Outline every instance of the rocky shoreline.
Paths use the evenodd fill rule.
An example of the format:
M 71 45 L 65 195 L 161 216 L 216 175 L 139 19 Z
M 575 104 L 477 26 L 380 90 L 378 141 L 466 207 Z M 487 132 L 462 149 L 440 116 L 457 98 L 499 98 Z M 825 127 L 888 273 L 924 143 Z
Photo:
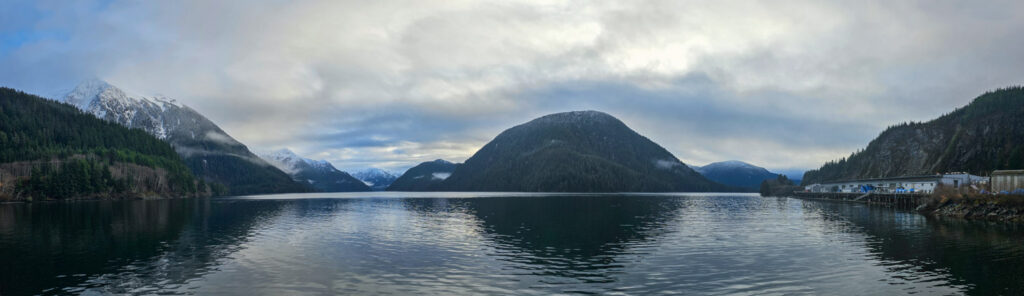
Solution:
M 965 219 L 995 221 L 1010 222 L 1024 222 L 1024 206 L 1014 204 L 1010 205 L 1004 204 L 994 201 L 973 202 L 969 201 L 946 201 L 946 202 L 934 204 L 923 204 L 917 208 L 917 211 L 923 215 L 937 217 L 952 217 Z
M 989 194 L 940 192 L 936 194 L 926 195 L 903 195 L 898 198 L 884 195 L 866 195 L 843 193 L 816 194 L 812 193 L 794 193 L 781 196 L 801 199 L 859 203 L 913 210 L 923 215 L 933 217 L 946 217 L 975 220 L 1011 222 L 1024 222 L 1024 195 L 993 195 Z

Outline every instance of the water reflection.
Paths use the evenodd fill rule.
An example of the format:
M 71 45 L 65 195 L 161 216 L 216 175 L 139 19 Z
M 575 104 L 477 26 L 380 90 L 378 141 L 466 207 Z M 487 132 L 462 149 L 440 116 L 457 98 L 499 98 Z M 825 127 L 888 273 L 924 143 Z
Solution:
M 951 218 L 928 218 L 911 212 L 866 206 L 820 202 L 807 205 L 841 217 L 871 237 L 866 247 L 892 272 L 907 280 L 924 281 L 940 279 L 948 285 L 962 287 L 965 293 L 976 295 L 1024 295 L 1024 226 L 1017 224 L 967 220 Z
M 180 284 L 204 272 L 223 254 L 230 252 L 245 242 L 249 232 L 261 218 L 272 214 L 277 209 L 273 203 L 248 203 L 236 208 L 212 207 L 210 199 L 189 199 L 184 200 L 126 201 L 107 201 L 62 203 L 0 204 L 0 263 L 0 294 L 8 295 L 81 293 L 87 290 L 111 293 L 145 292 L 133 289 L 157 280 L 166 286 Z
M 424 196 L 389 193 L 376 198 L 360 198 L 354 194 L 283 195 L 220 199 L 22 204 L 0 204 L 0 291 L 1 295 L 86 293 L 251 294 L 541 294 L 563 293 L 632 294 L 677 293 L 705 294 L 1022 294 L 1024 247 L 1020 244 L 1024 230 L 1018 225 L 928 219 L 912 213 L 859 205 L 737 195 L 515 195 L 458 193 L 458 198 L 445 198 L 439 192 Z
M 612 282 L 614 273 L 608 271 L 623 268 L 617 257 L 628 247 L 654 243 L 649 241 L 659 234 L 667 230 L 663 224 L 672 219 L 681 205 L 677 198 L 665 197 L 593 196 L 586 197 L 572 196 L 553 196 L 541 198 L 501 198 L 474 200 L 465 204 L 483 224 L 487 237 L 497 245 L 497 253 L 502 259 L 516 263 L 518 267 L 537 275 L 571 278 L 587 283 Z

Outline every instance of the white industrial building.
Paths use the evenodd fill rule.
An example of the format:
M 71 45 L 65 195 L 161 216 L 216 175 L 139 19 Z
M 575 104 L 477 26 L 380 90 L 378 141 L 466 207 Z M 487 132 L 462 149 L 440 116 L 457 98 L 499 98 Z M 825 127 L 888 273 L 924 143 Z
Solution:
M 965 173 L 948 173 L 939 175 L 911 176 L 854 180 L 842 181 L 814 184 L 805 187 L 806 192 L 817 192 L 821 193 L 836 192 L 850 193 L 867 192 L 890 193 L 932 193 L 939 184 L 955 188 L 988 183 L 989 178 Z
M 1024 189 L 1024 170 L 996 170 L 991 175 L 991 188 L 993 192 L 1011 192 Z

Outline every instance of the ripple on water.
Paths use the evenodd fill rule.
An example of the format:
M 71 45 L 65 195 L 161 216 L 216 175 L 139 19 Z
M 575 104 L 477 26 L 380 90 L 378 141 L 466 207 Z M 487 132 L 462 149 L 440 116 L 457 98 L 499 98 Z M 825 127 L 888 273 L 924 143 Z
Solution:
M 909 213 L 857 205 L 756 197 L 752 195 L 577 195 L 551 196 L 460 193 L 457 199 L 434 194 L 420 198 L 387 192 L 382 198 L 359 198 L 351 193 L 335 199 L 327 195 L 291 195 L 217 200 L 163 201 L 135 204 L 123 208 L 148 208 L 153 220 L 108 206 L 63 209 L 43 220 L 37 216 L 56 211 L 0 206 L 0 213 L 15 215 L 13 219 L 0 219 L 0 259 L 21 264 L 54 258 L 66 263 L 59 268 L 32 276 L 38 281 L 18 284 L 27 293 L 219 294 L 246 291 L 255 294 L 546 294 L 559 293 L 616 294 L 836 294 L 879 295 L 904 294 L 1021 294 L 1024 283 L 1022 232 L 1018 227 L 931 220 Z M 0 292 L 8 292 L 14 277 L 5 272 L 0 279 Z M 994 277 L 987 268 L 1006 271 Z M 57 233 L 59 245 L 50 240 Z

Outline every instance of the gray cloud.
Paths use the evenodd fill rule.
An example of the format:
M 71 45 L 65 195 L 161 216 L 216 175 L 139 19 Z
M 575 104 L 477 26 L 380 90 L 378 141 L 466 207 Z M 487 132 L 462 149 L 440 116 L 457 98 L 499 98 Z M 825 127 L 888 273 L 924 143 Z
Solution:
M 1017 1 L 970 3 L 922 1 L 725 1 L 703 2 L 673 1 L 442 1 L 199 1 L 149 2 L 115 1 L 12 1 L 2 4 L 0 63 L 0 83 L 42 94 L 94 75 L 139 93 L 160 93 L 178 99 L 210 117 L 235 138 L 257 149 L 289 147 L 310 157 L 329 159 L 342 169 L 376 166 L 396 170 L 439 157 L 460 162 L 506 127 L 552 112 L 593 109 L 611 113 L 693 165 L 735 158 L 776 169 L 809 168 L 859 149 L 887 125 L 910 120 L 927 120 L 960 106 L 987 90 L 1024 81 L 1024 19 L 1016 16 L 1024 4 Z

